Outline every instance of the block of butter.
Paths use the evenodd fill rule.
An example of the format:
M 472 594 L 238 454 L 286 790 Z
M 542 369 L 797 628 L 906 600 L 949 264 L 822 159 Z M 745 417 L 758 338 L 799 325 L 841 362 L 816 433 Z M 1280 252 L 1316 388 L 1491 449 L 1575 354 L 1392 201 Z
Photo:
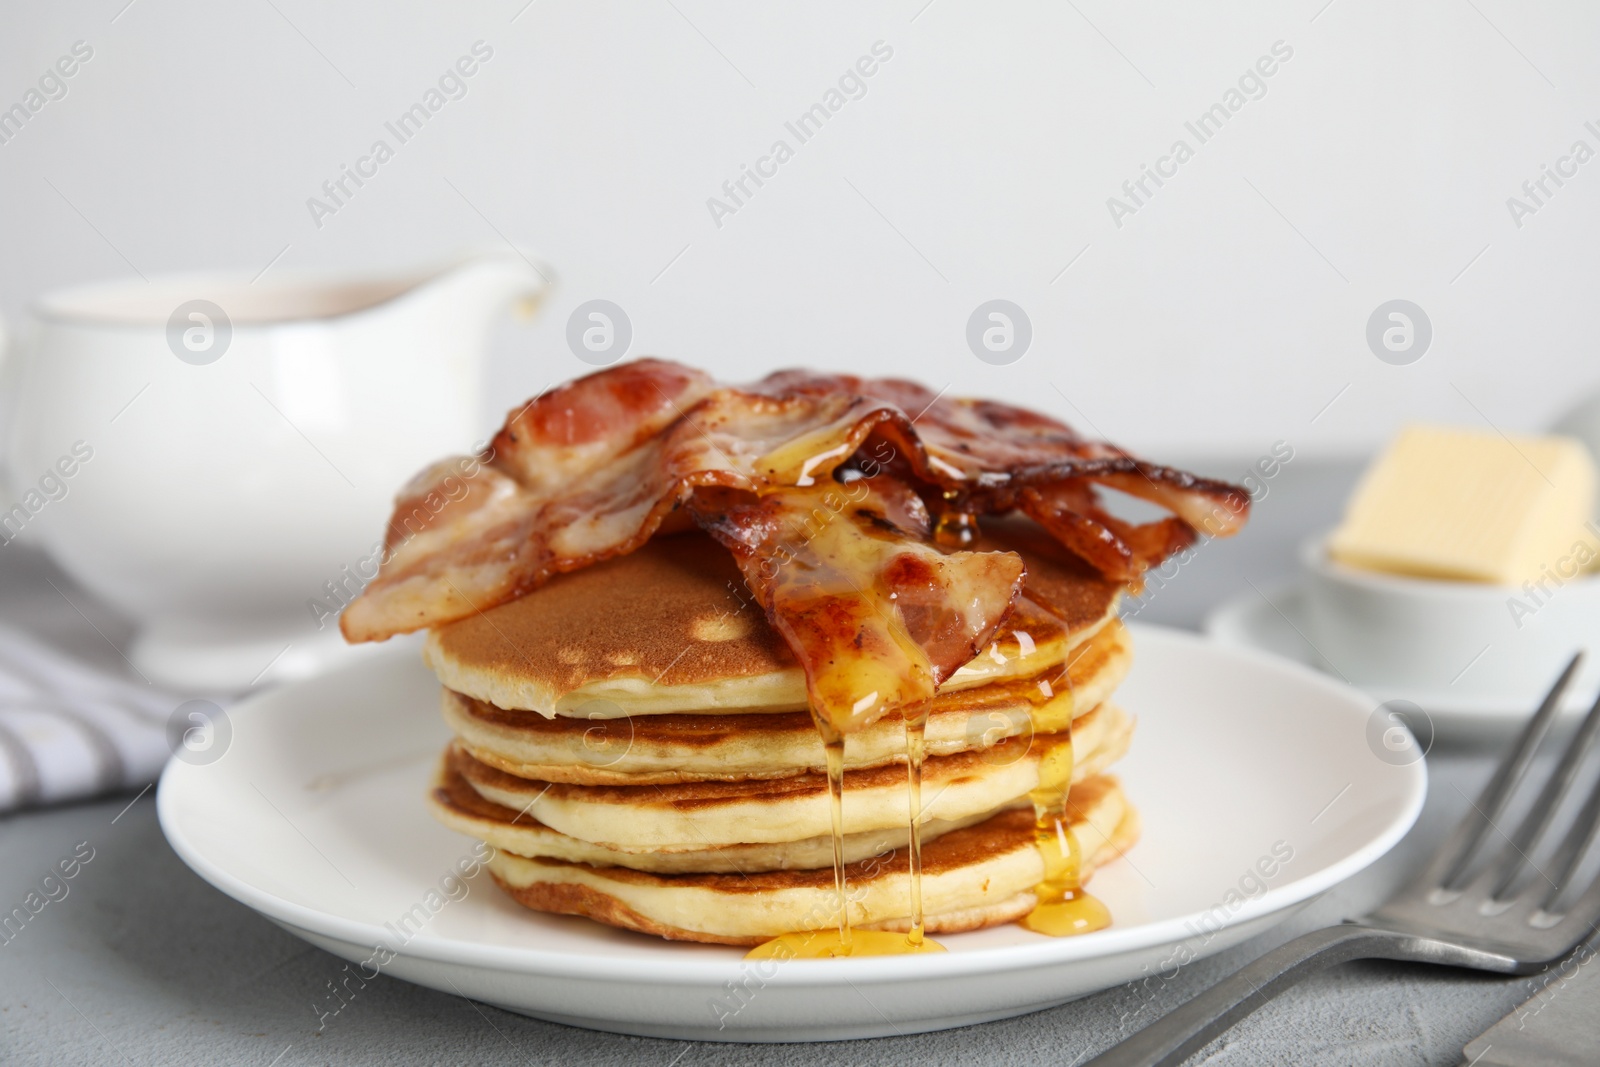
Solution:
M 1331 557 L 1350 566 L 1408 575 L 1515 585 L 1553 573 L 1568 579 L 1594 561 L 1600 546 L 1594 515 L 1597 486 L 1596 464 L 1583 443 L 1567 437 L 1505 437 L 1497 433 L 1428 426 L 1406 427 L 1366 472 L 1327 546 Z

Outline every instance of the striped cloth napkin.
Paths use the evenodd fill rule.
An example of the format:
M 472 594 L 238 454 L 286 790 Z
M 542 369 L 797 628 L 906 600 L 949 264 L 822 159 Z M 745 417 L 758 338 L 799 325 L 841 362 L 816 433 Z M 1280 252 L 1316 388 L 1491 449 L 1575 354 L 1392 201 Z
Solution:
M 122 789 L 142 787 L 154 780 L 168 756 L 167 721 L 183 699 L 140 683 L 119 678 L 67 656 L 14 627 L 0 623 L 0 811 L 86 798 Z

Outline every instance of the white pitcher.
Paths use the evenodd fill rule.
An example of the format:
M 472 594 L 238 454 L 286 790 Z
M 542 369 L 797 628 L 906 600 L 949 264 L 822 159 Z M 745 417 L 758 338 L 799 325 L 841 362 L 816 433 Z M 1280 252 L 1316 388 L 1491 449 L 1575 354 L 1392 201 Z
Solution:
M 0 543 L 21 537 L 43 547 L 73 578 L 139 623 L 138 636 L 125 655 L 150 680 L 186 689 L 230 689 L 309 673 L 350 652 L 338 636 L 336 613 L 371 573 L 365 561 L 383 534 L 395 491 L 423 465 L 478 445 L 480 382 L 486 334 L 495 313 L 519 298 L 529 306 L 547 290 L 547 272 L 513 254 L 478 257 L 427 275 L 359 279 L 284 275 L 256 280 L 219 276 L 153 278 L 83 286 L 41 297 L 0 371 L 7 476 L 0 486 Z

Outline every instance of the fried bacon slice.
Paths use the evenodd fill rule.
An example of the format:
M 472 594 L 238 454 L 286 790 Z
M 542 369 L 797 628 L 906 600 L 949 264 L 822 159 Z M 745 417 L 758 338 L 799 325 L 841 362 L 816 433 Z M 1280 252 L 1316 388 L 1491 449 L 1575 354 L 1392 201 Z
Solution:
M 541 395 L 514 411 L 482 455 L 444 460 L 422 471 L 401 490 L 388 526 L 379 576 L 341 614 L 341 630 L 350 642 L 377 640 L 457 619 L 517 597 L 560 571 L 577 569 L 638 547 L 694 486 L 676 484 L 662 436 L 715 390 L 715 384 L 699 371 L 664 361 L 641 360 L 582 378 Z M 692 472 L 695 457 L 686 454 L 676 466 Z
M 917 646 L 934 685 L 981 646 L 1004 617 L 1019 584 L 1011 563 L 990 553 L 944 553 L 928 545 L 927 501 L 943 512 L 975 516 L 1020 509 L 1109 578 L 1126 582 L 1199 536 L 1234 534 L 1251 507 L 1245 490 L 1137 460 L 1110 444 L 1087 441 L 1061 422 L 1002 403 L 945 398 L 911 382 L 783 371 L 748 387 L 719 386 L 698 371 L 661 360 L 637 360 L 586 377 L 536 398 L 512 414 L 484 454 L 431 466 L 402 491 L 389 526 L 381 572 L 338 621 L 350 641 L 371 641 L 449 621 L 510 601 L 552 576 L 634 550 L 666 523 L 699 522 L 735 552 L 758 597 L 806 663 L 823 654 L 804 643 L 827 619 L 811 612 L 814 597 L 838 586 L 832 571 L 861 568 L 864 601 L 897 593 L 881 640 Z M 870 503 L 849 510 L 826 541 L 810 541 L 811 567 L 770 573 L 780 549 L 794 550 L 793 519 L 818 505 L 813 493 L 850 490 L 851 480 L 868 476 Z M 1160 504 L 1174 516 L 1142 527 L 1119 521 L 1099 506 L 1095 486 L 1108 486 Z
M 759 495 L 715 493 L 698 495 L 692 507 L 699 524 L 732 551 L 750 589 L 805 670 L 812 714 L 840 734 L 870 723 L 889 710 L 930 701 L 939 685 L 987 646 L 1020 593 L 1024 569 L 1020 555 L 1011 551 L 943 552 L 929 542 L 930 518 L 922 499 L 906 484 L 892 477 L 857 477 L 842 483 L 830 479 L 814 486 L 770 488 Z

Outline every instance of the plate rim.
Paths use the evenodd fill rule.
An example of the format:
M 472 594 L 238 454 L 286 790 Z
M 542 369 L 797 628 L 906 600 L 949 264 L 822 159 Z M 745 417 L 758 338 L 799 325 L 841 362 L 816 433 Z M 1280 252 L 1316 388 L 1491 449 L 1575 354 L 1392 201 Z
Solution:
M 1190 925 L 1207 914 L 1206 910 L 1072 938 L 1040 938 L 1038 943 L 994 946 L 934 955 L 867 957 L 844 960 L 790 960 L 767 985 L 832 986 L 845 978 L 863 982 L 926 981 L 973 977 L 1002 969 L 1045 968 L 1073 962 L 1115 957 L 1181 943 L 1195 934 Z M 714 959 L 648 959 L 463 942 L 422 931 L 398 949 L 397 955 L 437 963 L 546 977 L 630 982 L 673 979 L 719 985 L 748 965 L 743 955 Z M 157 817 L 166 840 L 188 867 L 214 887 L 272 921 L 345 943 L 371 945 L 391 942 L 383 927 L 317 910 L 260 889 L 213 861 L 182 832 L 182 813 L 176 809 L 185 777 L 199 770 L 173 757 L 162 770 L 156 796 Z M 1403 839 L 1418 819 L 1427 794 L 1428 778 L 1425 759 L 1406 766 L 1408 779 L 1402 805 L 1378 834 L 1340 859 L 1311 874 L 1269 889 L 1231 914 L 1223 929 L 1239 926 L 1307 903 L 1373 864 Z M 1129 622 L 1134 633 L 1239 657 L 1269 671 L 1285 673 L 1342 699 L 1368 700 L 1364 693 L 1306 665 L 1252 647 L 1227 644 L 1190 631 L 1154 624 Z M 228 709 L 229 717 L 289 698 L 298 692 L 347 675 L 385 670 L 416 653 L 386 652 L 315 677 L 251 695 Z

